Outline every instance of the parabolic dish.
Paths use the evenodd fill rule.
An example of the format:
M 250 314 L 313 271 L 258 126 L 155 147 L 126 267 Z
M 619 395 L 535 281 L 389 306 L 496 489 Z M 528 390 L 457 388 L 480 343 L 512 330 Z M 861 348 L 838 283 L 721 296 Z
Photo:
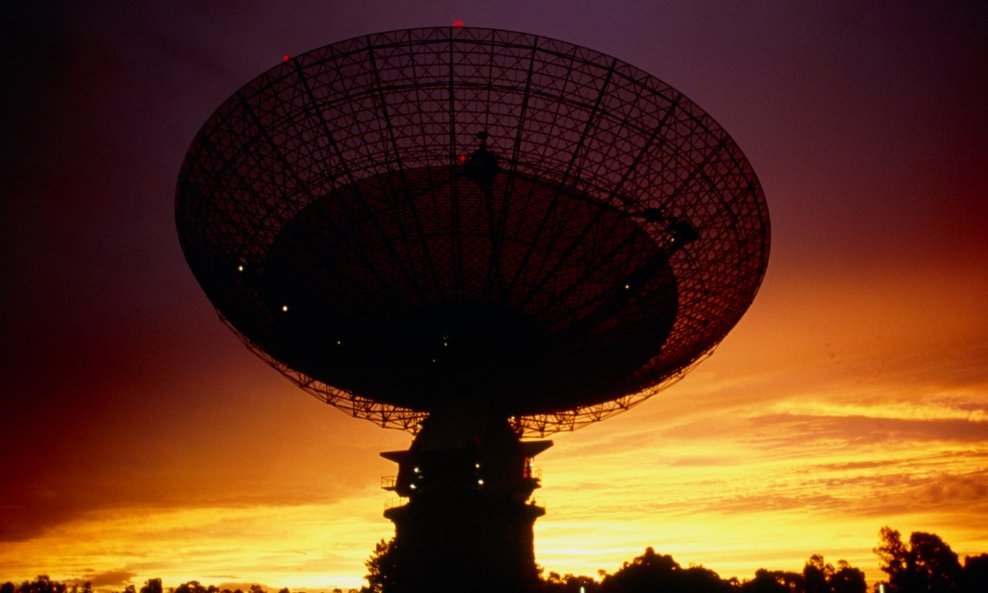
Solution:
M 470 403 L 512 420 L 526 432 L 543 434 L 595 421 L 642 401 L 682 375 L 721 341 L 751 304 L 766 269 L 769 246 L 769 216 L 759 180 L 736 143 L 713 119 L 675 89 L 637 68 L 593 50 L 534 35 L 489 29 L 451 27 L 392 31 L 339 42 L 283 61 L 237 91 L 203 125 L 187 154 L 178 182 L 176 215 L 182 247 L 193 272 L 222 317 L 253 350 L 311 394 L 355 416 L 412 431 L 430 411 Z

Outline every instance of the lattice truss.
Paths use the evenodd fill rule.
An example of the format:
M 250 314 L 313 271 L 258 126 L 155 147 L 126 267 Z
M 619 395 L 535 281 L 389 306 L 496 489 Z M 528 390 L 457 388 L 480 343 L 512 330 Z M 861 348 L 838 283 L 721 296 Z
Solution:
M 410 199 L 424 171 L 454 171 L 478 146 L 478 132 L 487 132 L 486 147 L 499 158 L 499 183 L 505 195 L 533 178 L 553 195 L 582 196 L 602 212 L 618 213 L 665 250 L 676 284 L 678 309 L 668 337 L 626 382 L 627 391 L 612 399 L 513 419 L 521 431 L 536 435 L 575 428 L 630 408 L 675 381 L 716 346 L 751 304 L 766 268 L 769 246 L 768 212 L 758 179 L 736 143 L 715 121 L 681 93 L 639 69 L 604 54 L 556 40 L 520 33 L 475 28 L 431 28 L 389 32 L 351 39 L 297 56 L 265 72 L 224 102 L 200 130 L 187 155 L 177 189 L 177 221 L 186 259 L 222 317 L 252 350 L 309 393 L 354 416 L 414 432 L 427 411 L 383 403 L 324 382 L 279 360 L 266 338 L 280 313 L 263 293 L 264 263 L 285 225 L 314 201 L 336 192 L 372 191 L 374 180 L 390 179 L 387 199 Z M 547 206 L 484 218 L 484 204 L 463 204 L 462 212 L 478 214 L 452 223 L 452 235 L 495 233 L 501 242 L 536 237 L 554 248 L 553 257 L 528 257 L 514 264 L 513 283 L 500 276 L 478 287 L 437 283 L 427 266 L 458 265 L 453 276 L 491 269 L 491 252 L 474 257 L 469 243 L 451 239 L 452 256 L 423 257 L 422 224 L 450 213 L 379 208 L 377 212 L 399 212 L 391 218 L 351 207 L 348 220 L 330 221 L 328 242 L 311 248 L 344 250 L 354 262 L 352 286 L 324 288 L 369 308 L 388 306 L 398 294 L 409 300 L 433 298 L 444 291 L 475 291 L 525 303 L 557 320 L 587 310 L 606 296 L 559 271 L 570 261 L 604 267 L 636 264 L 609 261 L 617 249 L 606 232 L 590 231 L 586 211 L 549 201 Z M 422 245 L 416 258 L 383 247 L 385 237 Z M 532 281 L 561 284 L 541 295 L 531 290 Z M 361 228 L 377 238 L 362 243 L 351 228 Z M 485 200 L 482 191 L 461 199 Z

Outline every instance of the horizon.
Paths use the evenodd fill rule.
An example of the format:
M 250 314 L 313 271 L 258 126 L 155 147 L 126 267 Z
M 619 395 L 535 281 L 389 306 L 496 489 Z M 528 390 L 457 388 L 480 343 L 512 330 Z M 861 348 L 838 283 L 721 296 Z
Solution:
M 127 588 L 141 589 L 141 587 L 150 585 L 152 580 L 158 580 L 163 591 L 173 591 L 184 585 L 196 584 L 215 589 L 221 593 L 241 593 L 245 591 L 253 593 L 259 588 L 264 592 L 290 593 L 292 589 L 288 587 L 257 582 L 235 581 L 225 581 L 213 582 L 192 579 L 173 584 L 157 577 L 142 578 L 135 574 L 114 576 L 122 576 L 126 579 L 117 586 L 103 586 L 99 580 L 94 582 L 86 577 L 63 581 L 52 579 L 46 574 L 41 574 L 30 580 L 50 579 L 54 583 L 73 587 L 88 586 L 96 593 L 124 593 Z M 875 580 L 867 579 L 865 572 L 861 567 L 848 563 L 843 559 L 828 559 L 815 553 L 804 562 L 804 566 L 809 566 L 815 558 L 832 567 L 856 569 L 861 571 L 870 587 L 866 591 L 870 591 L 882 583 L 888 584 L 888 574 Z M 540 578 L 544 581 L 554 578 L 587 577 L 598 583 L 602 582 L 605 576 L 613 575 L 622 568 L 641 558 L 637 557 L 626 560 L 615 572 L 601 569 L 592 574 L 562 574 L 542 569 Z M 356 584 L 343 586 L 332 584 L 294 589 L 295 593 L 332 593 L 336 591 L 352 591 L 360 589 L 366 582 L 365 578 Z M 672 558 L 681 568 L 703 568 L 712 572 L 715 576 L 723 581 L 736 581 L 742 585 L 755 578 L 755 572 L 749 578 L 736 575 L 726 576 L 721 574 L 713 567 L 695 563 L 683 564 Z M 988 552 L 972 555 L 964 555 L 954 552 L 961 567 L 967 567 L 969 558 L 976 556 L 983 560 L 988 557 Z M 788 572 L 800 575 L 804 574 L 802 570 L 785 570 L 764 566 L 756 570 Z M 27 581 L 11 581 L 0 577 L 0 584 L 11 584 L 18 586 Z M 654 549 L 650 546 L 642 552 L 645 556 Z M 913 534 L 901 534 L 911 536 L 904 539 L 908 544 Z M 943 542 L 949 550 L 953 551 L 948 542 Z M 662 556 L 662 552 L 654 552 L 657 556 Z M 873 554 L 877 556 L 877 550 L 872 550 Z

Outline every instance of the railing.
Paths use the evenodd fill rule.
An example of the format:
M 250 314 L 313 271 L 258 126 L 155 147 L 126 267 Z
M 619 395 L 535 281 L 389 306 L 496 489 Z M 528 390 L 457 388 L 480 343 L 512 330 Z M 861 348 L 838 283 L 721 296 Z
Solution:
M 395 508 L 403 506 L 408 500 L 402 497 L 394 496 L 396 497 L 389 497 L 385 499 L 384 506 L 385 511 Z
M 380 481 L 381 483 L 381 488 L 385 490 L 396 490 L 397 477 L 393 475 L 387 476 L 382 476 Z

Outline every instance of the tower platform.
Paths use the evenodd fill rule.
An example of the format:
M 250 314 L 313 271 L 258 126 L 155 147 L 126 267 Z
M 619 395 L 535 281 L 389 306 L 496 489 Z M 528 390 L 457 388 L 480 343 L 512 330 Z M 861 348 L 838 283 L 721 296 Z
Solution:
M 472 423 L 450 416 L 439 415 L 428 418 L 408 451 L 383 452 L 382 456 L 399 464 L 397 478 L 384 486 L 409 500 L 406 504 L 386 510 L 384 515 L 395 524 L 394 558 L 395 562 L 394 591 L 528 591 L 539 582 L 533 546 L 533 528 L 535 520 L 545 514 L 545 509 L 530 500 L 533 491 L 540 486 L 540 480 L 532 465 L 533 457 L 553 445 L 551 441 L 521 441 L 506 420 Z

